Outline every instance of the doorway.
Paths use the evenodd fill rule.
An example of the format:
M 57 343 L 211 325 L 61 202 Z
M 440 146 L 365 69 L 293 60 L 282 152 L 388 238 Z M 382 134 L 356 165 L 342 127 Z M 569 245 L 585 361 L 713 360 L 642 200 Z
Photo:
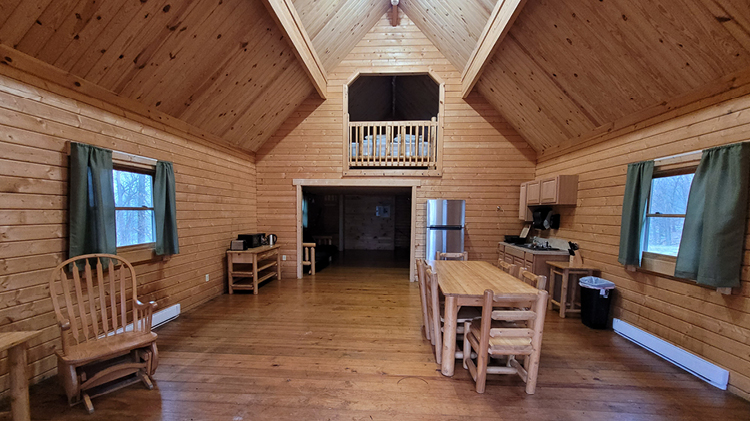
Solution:
M 409 265 L 409 279 L 414 280 L 416 212 L 416 188 L 419 184 L 419 180 L 390 180 L 387 185 L 380 180 L 294 180 L 297 190 L 297 277 L 302 278 L 302 242 L 313 242 L 327 244 L 324 256 L 315 260 L 324 266 L 329 263 L 349 266 L 378 265 Z M 322 262 L 321 258 L 330 259 Z

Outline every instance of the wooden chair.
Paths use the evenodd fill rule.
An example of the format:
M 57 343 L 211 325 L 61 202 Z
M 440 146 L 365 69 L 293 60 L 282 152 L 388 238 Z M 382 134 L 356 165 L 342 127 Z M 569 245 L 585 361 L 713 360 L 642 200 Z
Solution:
M 545 290 L 546 288 L 547 277 L 542 275 L 537 275 L 525 269 L 519 271 L 519 278 L 526 283 L 536 288 L 541 290 Z
M 468 261 L 468 252 L 458 253 L 450 253 L 436 252 L 435 260 L 453 260 Z
M 315 276 L 315 253 L 316 243 L 306 243 L 302 242 L 303 250 L 303 256 L 302 263 L 303 267 L 306 266 L 310 266 L 310 274 Z
M 546 291 L 540 290 L 534 298 L 504 297 L 495 297 L 491 290 L 485 290 L 481 319 L 465 323 L 463 362 L 476 383 L 476 392 L 484 393 L 487 374 L 518 374 L 526 384 L 526 394 L 534 394 L 536 386 L 542 340 L 542 335 L 548 295 Z M 508 358 L 506 366 L 488 366 L 488 359 L 506 355 Z M 476 351 L 477 357 L 476 365 L 470 357 L 472 349 Z M 515 357 L 520 355 L 524 356 L 522 365 Z M 498 307 L 502 309 L 492 310 Z
M 505 272 L 515 277 L 518 277 L 518 266 L 514 264 L 511 264 L 502 260 L 498 260 L 498 267 L 502 269 Z
M 92 398 L 139 381 L 150 389 L 154 388 L 151 377 L 158 365 L 157 335 L 151 331 L 152 317 L 156 302 L 142 303 L 137 299 L 137 285 L 134 267 L 130 263 L 118 256 L 107 254 L 90 254 L 69 259 L 58 265 L 52 272 L 49 284 L 53 307 L 61 330 L 62 350 L 57 352 L 58 362 L 58 373 L 71 406 L 82 401 L 89 413 L 93 413 Z M 96 274 L 92 274 L 91 261 L 96 261 Z M 83 278 L 80 272 L 79 265 L 84 267 Z M 102 266 L 107 265 L 106 277 Z M 112 381 L 129 377 L 119 382 Z
M 437 273 L 433 272 L 431 267 L 426 264 L 425 280 L 427 303 L 427 310 L 430 332 L 430 340 L 435 349 L 436 362 L 440 364 L 442 360 L 442 338 L 444 318 L 444 306 L 440 299 Z M 478 308 L 474 307 L 461 307 L 457 317 L 457 340 L 461 340 L 461 336 L 464 334 L 463 324 L 468 321 L 472 320 L 480 315 Z M 462 359 L 464 354 L 462 350 L 457 350 L 454 356 L 457 359 Z
M 431 330 L 428 313 L 428 301 L 429 297 L 427 293 L 426 280 L 426 273 L 428 266 L 423 259 L 416 259 L 416 271 L 420 295 L 421 309 L 422 307 L 423 322 L 425 337 L 431 341 Z

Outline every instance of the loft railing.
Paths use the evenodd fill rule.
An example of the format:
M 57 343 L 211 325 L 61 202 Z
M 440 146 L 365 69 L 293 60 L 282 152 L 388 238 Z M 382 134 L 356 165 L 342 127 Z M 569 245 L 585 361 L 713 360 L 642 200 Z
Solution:
M 349 168 L 384 168 L 391 167 L 427 169 L 435 169 L 438 161 L 438 121 L 434 116 L 431 120 L 415 121 L 387 121 L 365 122 L 349 122 L 349 136 L 348 140 L 349 148 Z

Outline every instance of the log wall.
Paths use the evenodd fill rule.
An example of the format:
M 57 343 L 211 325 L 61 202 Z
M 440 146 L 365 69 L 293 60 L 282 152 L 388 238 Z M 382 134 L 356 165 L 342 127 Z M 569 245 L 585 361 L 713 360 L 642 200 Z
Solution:
M 174 162 L 176 180 L 178 229 L 181 253 L 168 261 L 149 261 L 136 265 L 141 300 L 155 300 L 161 309 L 179 303 L 184 311 L 223 293 L 225 288 L 225 252 L 231 240 L 239 231 L 256 231 L 255 159 L 253 155 L 226 147 L 211 145 L 195 136 L 170 133 L 126 118 L 123 110 L 113 113 L 70 98 L 81 95 L 71 92 L 65 96 L 35 87 L 5 76 L 0 76 L 0 330 L 43 330 L 41 337 L 30 342 L 29 356 L 31 381 L 38 381 L 55 373 L 56 359 L 54 353 L 61 345 L 47 285 L 51 269 L 67 257 L 67 182 L 68 172 L 67 141 L 77 141 L 137 155 Z M 4 352 L 0 357 L 0 391 L 8 391 L 7 356 Z M 107 110 L 116 110 L 116 106 L 107 103 Z M 53 91 L 64 92 L 58 85 Z M 211 281 L 204 282 L 207 273 Z
M 483 98 L 475 94 L 464 100 L 460 94 L 460 73 L 406 16 L 402 16 L 399 27 L 392 27 L 385 15 L 336 68 L 328 74 L 328 100 L 309 97 L 258 152 L 258 223 L 260 232 L 276 232 L 287 259 L 283 267 L 285 277 L 296 277 L 296 204 L 294 179 L 342 179 L 342 109 L 343 85 L 358 70 L 364 72 L 412 71 L 430 67 L 446 84 L 443 173 L 441 177 L 423 177 L 417 192 L 417 258 L 423 255 L 425 203 L 428 198 L 466 199 L 467 230 L 466 245 L 470 259 L 496 260 L 496 244 L 503 234 L 518 234 L 522 226 L 517 217 L 519 184 L 534 177 L 536 154 L 528 145 Z M 393 178 L 380 177 L 384 186 Z M 363 177 L 349 177 L 359 181 Z
M 742 269 L 742 287 L 730 295 L 719 294 L 716 290 L 698 286 L 693 283 L 642 272 L 627 272 L 617 261 L 619 245 L 620 219 L 628 163 L 657 158 L 750 139 L 750 86 L 746 79 L 739 78 L 723 93 L 706 97 L 663 115 L 628 126 L 562 154 L 541 157 L 537 169 L 537 177 L 559 174 L 579 174 L 578 204 L 575 208 L 561 209 L 561 227 L 554 235 L 580 244 L 586 263 L 602 269 L 602 276 L 618 284 L 613 315 L 705 358 L 730 371 L 730 390 L 746 398 L 750 397 L 750 250 L 747 236 L 743 246 L 745 251 Z

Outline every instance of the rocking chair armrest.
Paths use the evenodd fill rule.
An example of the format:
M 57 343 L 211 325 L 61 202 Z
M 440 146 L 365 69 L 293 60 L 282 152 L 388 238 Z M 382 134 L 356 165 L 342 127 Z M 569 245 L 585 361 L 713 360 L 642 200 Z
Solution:
M 70 321 L 67 319 L 60 321 L 57 323 L 62 331 L 66 331 L 70 329 L 71 327 Z
M 146 310 L 150 310 L 152 312 L 156 310 L 158 306 L 156 302 L 154 300 L 144 304 L 138 300 L 135 300 L 135 307 L 140 311 Z

